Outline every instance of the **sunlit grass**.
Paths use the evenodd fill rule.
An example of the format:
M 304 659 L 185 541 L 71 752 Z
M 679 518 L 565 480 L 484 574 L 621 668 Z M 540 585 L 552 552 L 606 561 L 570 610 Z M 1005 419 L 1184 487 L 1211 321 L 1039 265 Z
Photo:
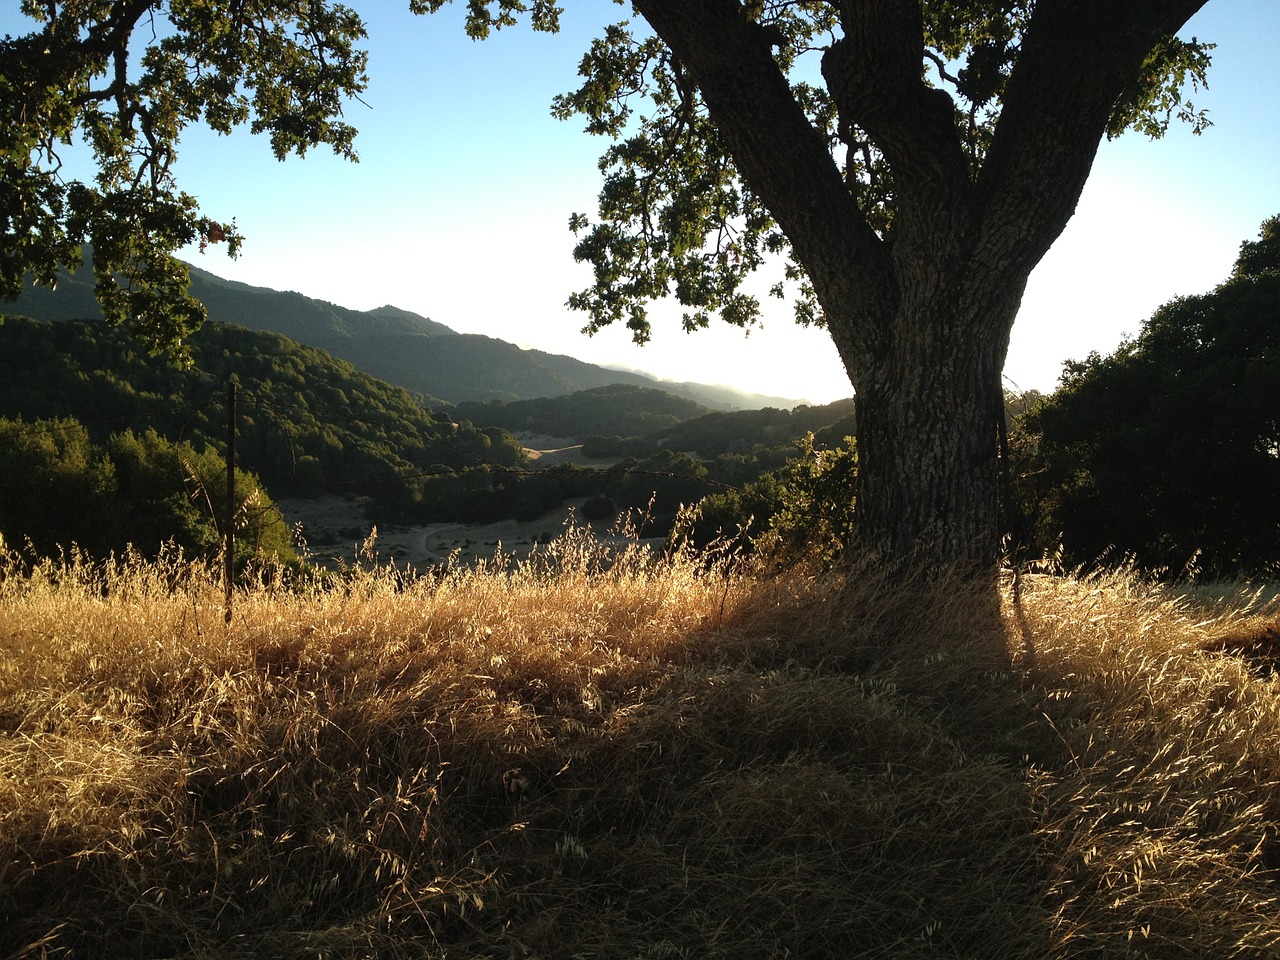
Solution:
M 1189 599 L 1127 575 L 1025 578 L 997 611 L 983 593 L 951 583 L 922 588 L 863 573 L 837 580 L 797 568 L 779 575 L 605 547 L 573 529 L 526 564 L 459 569 L 418 581 L 376 570 L 290 590 L 266 580 L 239 591 L 229 627 L 214 572 L 175 559 L 101 567 L 75 561 L 0 575 L 0 956 L 260 957 L 1169 957 L 1272 956 L 1280 947 L 1276 891 L 1280 701 L 1263 645 L 1243 643 L 1275 629 L 1277 604 L 1264 593 Z
M 1088 953 L 1130 936 L 1146 944 L 1135 948 L 1153 956 L 1272 956 L 1280 946 L 1275 869 L 1280 866 L 1276 819 L 1280 813 L 1280 694 L 1273 676 L 1275 651 L 1232 650 L 1228 640 L 1276 629 L 1277 606 L 1265 590 L 1243 590 L 1214 611 L 1127 575 L 1083 580 L 1039 579 L 1026 592 L 1030 638 L 1017 661 L 1027 668 L 1044 716 L 1039 735 L 1047 751 L 1032 771 L 1041 830 L 1052 856 L 1045 876 L 1056 934 L 1075 951 Z

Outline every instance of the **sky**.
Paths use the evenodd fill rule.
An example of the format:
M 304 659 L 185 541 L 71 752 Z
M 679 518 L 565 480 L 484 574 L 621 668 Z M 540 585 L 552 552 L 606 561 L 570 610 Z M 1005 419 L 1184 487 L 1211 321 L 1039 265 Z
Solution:
M 763 296 L 765 323 L 748 333 L 722 324 L 693 335 L 681 331 L 677 304 L 653 306 L 653 341 L 636 347 L 623 327 L 588 337 L 580 332 L 586 317 L 564 307 L 569 294 L 589 285 L 590 267 L 573 262 L 568 217 L 575 212 L 594 214 L 601 177 L 596 162 L 607 141 L 583 133 L 581 120 L 557 121 L 549 115 L 552 96 L 576 88 L 578 62 L 601 26 L 625 16 L 626 9 L 605 0 L 568 1 L 559 35 L 536 34 L 523 24 L 474 43 L 462 32 L 462 3 L 427 17 L 410 16 L 405 1 L 354 2 L 369 28 L 370 88 L 345 113 L 358 130 L 359 164 L 337 159 L 325 148 L 278 163 L 265 140 L 242 131 L 224 138 L 196 129 L 184 137 L 176 169 L 179 185 L 199 198 L 205 215 L 235 221 L 247 239 L 237 261 L 215 248 L 183 257 L 217 275 L 365 310 L 391 303 L 454 328 L 665 379 L 732 385 L 751 392 L 821 404 L 853 393 L 827 333 L 794 325 L 789 305 Z M 1197 108 L 1206 108 L 1214 125 L 1199 137 L 1176 125 L 1158 142 L 1133 133 L 1103 143 L 1074 218 L 1031 277 L 1012 338 L 1004 376 L 1008 389 L 1052 391 L 1066 360 L 1111 351 L 1160 305 L 1178 296 L 1207 292 L 1227 277 L 1242 241 L 1255 238 L 1261 221 L 1280 212 L 1280 92 L 1271 64 L 1280 45 L 1280 0 L 1210 0 L 1183 32 L 1217 44 L 1207 87 L 1191 95 Z M 24 31 L 13 0 L 0 12 L 0 33 Z

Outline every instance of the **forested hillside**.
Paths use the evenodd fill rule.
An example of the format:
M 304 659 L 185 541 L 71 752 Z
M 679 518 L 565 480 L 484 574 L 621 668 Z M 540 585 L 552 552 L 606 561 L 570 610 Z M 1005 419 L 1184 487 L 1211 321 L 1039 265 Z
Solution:
M 456 425 L 448 414 L 430 411 L 408 392 L 356 371 L 350 364 L 281 336 L 210 322 L 190 340 L 194 364 L 188 370 L 147 354 L 129 333 L 90 320 L 53 322 L 6 316 L 0 328 L 0 458 L 5 464 L 0 533 L 14 545 L 28 538 L 42 554 L 74 542 L 98 553 L 132 542 L 147 551 L 169 535 L 191 550 L 212 546 L 216 500 L 226 442 L 228 382 L 238 382 L 237 462 L 246 472 L 238 501 L 257 497 L 256 514 L 267 515 L 270 497 L 327 490 L 395 503 L 420 501 L 424 484 L 523 464 L 523 447 L 503 429 Z M 270 539 L 288 546 L 288 536 L 275 531 Z
M 356 371 L 350 364 L 277 335 L 211 322 L 190 340 L 194 364 L 188 371 L 146 353 L 129 334 L 97 322 L 66 320 L 55 323 L 11 316 L 0 327 L 0 416 L 23 422 L 58 420 L 59 427 L 41 426 L 42 435 L 75 429 L 44 454 L 50 470 L 99 491 L 116 489 L 97 472 L 115 450 L 151 435 L 150 444 L 181 444 L 188 462 L 206 453 L 220 457 L 225 446 L 227 381 L 232 375 L 239 381 L 237 460 L 273 496 L 332 492 L 370 496 L 366 523 L 490 522 L 504 518 L 533 519 L 571 499 L 595 497 L 601 516 L 632 508 L 648 513 L 650 534 L 668 532 L 678 510 L 710 494 L 745 485 L 797 455 L 796 440 L 808 431 L 827 429 L 829 443 L 837 446 L 848 431 L 851 405 L 726 413 L 650 388 L 616 384 L 560 397 L 430 410 L 406 391 Z M 32 534 L 44 551 L 71 539 L 105 548 L 127 535 L 77 533 L 77 522 L 52 524 L 33 500 L 37 493 L 12 491 L 9 514 L 0 528 L 12 539 Z M 506 427 L 578 438 L 616 465 L 605 472 L 565 465 L 527 472 L 523 449 Z M 129 507 L 124 527 L 153 542 L 165 522 L 181 527 L 190 512 L 185 506 L 162 521 Z M 167 452 L 166 495 L 191 498 L 180 457 Z M 116 490 L 123 503 L 142 488 L 136 484 Z M 208 530 L 183 542 L 213 542 Z M 15 458 L 32 455 L 13 446 Z
M 460 431 L 447 414 L 430 411 L 408 392 L 356 371 L 350 364 L 278 336 L 210 322 L 190 340 L 195 366 L 188 371 L 149 355 L 127 333 L 85 320 L 51 323 L 10 316 L 0 327 L 0 415 L 28 419 L 75 416 L 95 440 L 127 428 L 140 432 L 152 427 L 165 437 L 220 447 L 226 435 L 226 381 L 234 375 L 241 384 L 238 450 L 239 461 L 281 492 L 308 485 L 345 485 L 348 489 L 388 495 L 409 475 L 429 467 L 463 470 L 485 464 L 513 466 L 524 461 L 521 446 L 502 429 Z

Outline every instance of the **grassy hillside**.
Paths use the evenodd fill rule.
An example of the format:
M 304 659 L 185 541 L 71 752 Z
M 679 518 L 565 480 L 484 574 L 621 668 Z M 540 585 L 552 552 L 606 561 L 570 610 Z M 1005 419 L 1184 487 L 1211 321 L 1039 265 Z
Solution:
M 224 628 L 217 581 L 189 567 L 6 568 L 0 576 L 0 956 L 259 957 L 1207 958 L 1275 956 L 1280 949 L 1280 696 L 1273 678 L 1276 612 L 1254 597 L 1200 606 L 1129 578 L 1030 578 L 997 609 L 950 583 L 918 588 L 861 574 L 840 582 L 794 571 L 767 578 L 678 558 L 659 564 L 570 536 L 515 572 L 482 569 L 409 584 L 373 573 L 312 593 L 249 588 Z

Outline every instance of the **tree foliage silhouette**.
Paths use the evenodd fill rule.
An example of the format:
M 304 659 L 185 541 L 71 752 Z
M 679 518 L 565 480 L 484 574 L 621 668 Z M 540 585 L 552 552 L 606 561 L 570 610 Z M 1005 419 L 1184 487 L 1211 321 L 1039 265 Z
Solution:
M 224 134 L 242 123 L 267 136 L 278 159 L 323 143 L 352 159 L 355 129 L 340 120 L 343 99 L 364 89 L 366 55 L 353 45 L 366 34 L 358 15 L 337 3 L 291 3 L 284 0 L 117 0 L 110 2 L 47 4 L 31 1 L 22 7 L 38 24 L 31 34 L 0 40 L 0 293 L 12 300 L 28 275 L 41 285 L 55 286 L 59 267 L 79 267 L 84 244 L 91 244 L 96 294 L 108 321 L 128 323 L 152 348 L 181 352 L 181 340 L 204 320 L 204 308 L 187 294 L 190 273 L 172 254 L 189 243 L 226 244 L 233 255 L 242 241 L 234 224 L 203 215 L 195 197 L 179 189 L 174 171 L 182 131 L 197 123 Z M 97 172 L 91 183 L 66 178 L 61 155 L 78 144 L 90 148 Z
M 1136 337 L 1105 358 L 1097 354 L 1067 365 L 1061 388 L 1024 420 L 1035 447 L 1028 474 L 1043 512 L 1040 522 L 1042 540 L 1062 540 L 1070 562 L 1087 563 L 1112 550 L 1133 555 L 1142 565 L 1164 567 L 1176 575 L 1189 563 L 1215 575 L 1255 574 L 1280 560 L 1280 418 L 1275 391 L 1280 377 L 1280 216 L 1263 223 L 1258 241 L 1244 243 L 1231 277 L 1209 294 L 1175 299 L 1155 312 Z

